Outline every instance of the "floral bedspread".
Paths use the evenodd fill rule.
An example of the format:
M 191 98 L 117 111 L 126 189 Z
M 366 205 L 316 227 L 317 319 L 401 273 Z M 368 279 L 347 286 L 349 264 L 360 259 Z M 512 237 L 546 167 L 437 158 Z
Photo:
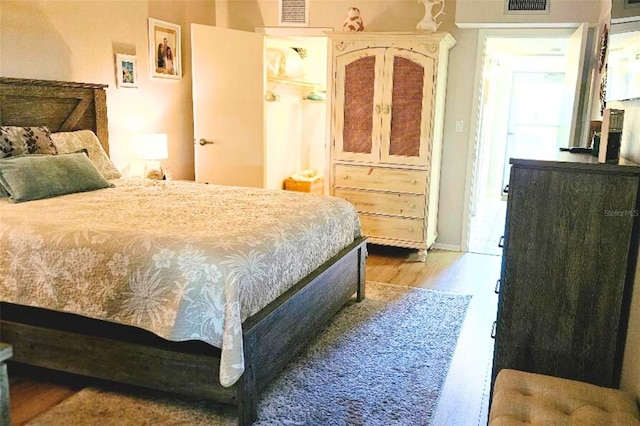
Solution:
M 0 198 L 0 301 L 57 310 L 139 327 L 172 341 L 201 340 L 222 349 L 219 383 L 230 387 L 244 372 L 241 323 L 361 235 L 360 224 L 355 209 L 345 200 L 292 192 L 209 185 L 190 182 L 118 179 L 112 181 L 117 187 L 16 204 Z

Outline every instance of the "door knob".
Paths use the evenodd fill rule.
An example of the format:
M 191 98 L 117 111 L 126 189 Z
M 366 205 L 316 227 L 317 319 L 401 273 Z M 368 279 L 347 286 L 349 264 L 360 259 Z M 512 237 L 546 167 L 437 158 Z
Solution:
M 216 142 L 212 141 L 209 141 L 203 138 L 199 139 L 199 144 L 202 146 L 209 144 L 213 144 Z

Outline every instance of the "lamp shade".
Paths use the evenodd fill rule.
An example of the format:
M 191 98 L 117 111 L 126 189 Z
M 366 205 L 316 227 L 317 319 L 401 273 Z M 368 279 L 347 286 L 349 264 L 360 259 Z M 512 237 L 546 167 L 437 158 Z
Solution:
M 138 158 L 148 160 L 163 160 L 168 158 L 168 144 L 167 135 L 162 133 L 153 133 L 151 134 L 143 134 L 134 147 L 134 153 Z

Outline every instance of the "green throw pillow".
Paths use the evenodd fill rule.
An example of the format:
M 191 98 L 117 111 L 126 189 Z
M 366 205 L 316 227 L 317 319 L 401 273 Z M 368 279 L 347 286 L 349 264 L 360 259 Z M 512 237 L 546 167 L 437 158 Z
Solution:
M 0 184 L 9 195 L 10 201 L 19 202 L 48 198 L 73 193 L 90 191 L 114 186 L 103 177 L 84 153 L 74 153 L 59 155 L 30 155 L 11 157 L 0 159 Z

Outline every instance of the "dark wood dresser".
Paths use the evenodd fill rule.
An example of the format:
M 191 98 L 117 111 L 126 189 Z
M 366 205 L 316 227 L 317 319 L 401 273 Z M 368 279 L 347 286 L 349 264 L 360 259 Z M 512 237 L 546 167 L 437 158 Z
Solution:
M 587 154 L 562 153 L 553 161 L 512 159 L 501 274 L 496 290 L 499 294 L 498 311 L 494 332 L 495 338 L 492 385 L 499 370 L 507 368 L 578 380 L 602 386 L 615 387 L 619 385 L 634 274 L 638 250 L 638 234 L 640 222 L 640 167 L 633 165 L 598 164 L 596 159 Z

